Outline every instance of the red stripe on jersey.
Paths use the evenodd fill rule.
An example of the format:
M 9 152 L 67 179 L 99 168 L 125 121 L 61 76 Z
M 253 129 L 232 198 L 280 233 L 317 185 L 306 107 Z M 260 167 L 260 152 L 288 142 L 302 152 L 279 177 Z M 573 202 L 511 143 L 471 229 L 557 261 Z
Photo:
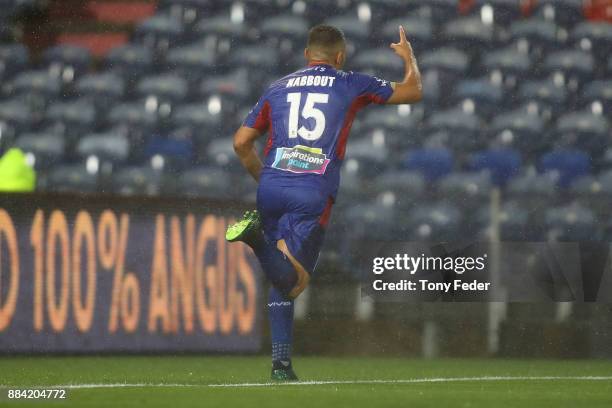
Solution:
M 384 99 L 378 96 L 371 94 L 365 94 L 358 97 L 353 101 L 348 110 L 342 127 L 340 133 L 336 148 L 336 157 L 339 159 L 343 159 L 345 154 L 346 145 L 351 127 L 356 114 L 358 111 L 372 102 L 379 103 L 384 103 Z
M 267 100 L 264 104 L 264 106 L 260 112 L 255 123 L 255 127 L 257 128 L 257 124 L 260 123 L 265 124 L 265 129 L 257 129 L 263 132 L 268 130 L 268 136 L 264 150 L 264 157 L 268 155 L 272 147 L 273 141 L 273 128 L 271 125 L 271 109 L 270 105 Z
M 318 221 L 321 226 L 325 227 L 328 225 L 331 214 L 332 207 L 333 205 L 333 201 L 332 197 L 328 197 L 327 203 Z

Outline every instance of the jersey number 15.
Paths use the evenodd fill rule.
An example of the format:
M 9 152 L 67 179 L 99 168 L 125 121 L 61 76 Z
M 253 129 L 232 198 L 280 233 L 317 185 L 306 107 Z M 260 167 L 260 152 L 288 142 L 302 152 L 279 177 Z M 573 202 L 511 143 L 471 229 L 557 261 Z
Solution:
M 308 93 L 306 99 L 304 106 L 301 111 L 301 116 L 305 119 L 313 118 L 315 122 L 314 129 L 308 129 L 304 126 L 298 127 L 298 117 L 301 101 L 302 93 L 289 93 L 287 96 L 287 101 L 290 105 L 288 132 L 289 138 L 295 138 L 299 136 L 305 140 L 312 141 L 319 139 L 323 134 L 325 127 L 325 114 L 314 106 L 318 103 L 328 103 L 329 95 L 320 93 Z

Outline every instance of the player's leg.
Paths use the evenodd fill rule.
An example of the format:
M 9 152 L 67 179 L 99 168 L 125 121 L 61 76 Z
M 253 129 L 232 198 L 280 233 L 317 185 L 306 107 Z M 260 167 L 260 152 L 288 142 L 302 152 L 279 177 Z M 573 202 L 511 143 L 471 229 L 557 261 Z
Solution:
M 304 291 L 308 284 L 310 280 L 310 272 L 306 270 L 298 260 L 291 254 L 287 245 L 284 239 L 280 239 L 277 243 L 277 248 L 286 255 L 289 260 L 293 266 L 297 274 L 297 282 L 293 288 L 289 293 L 288 297 L 291 299 L 295 299 Z

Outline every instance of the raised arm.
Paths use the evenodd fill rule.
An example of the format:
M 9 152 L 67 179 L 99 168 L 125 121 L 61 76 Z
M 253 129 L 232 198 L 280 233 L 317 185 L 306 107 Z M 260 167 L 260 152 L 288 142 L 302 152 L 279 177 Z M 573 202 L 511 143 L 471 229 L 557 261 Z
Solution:
M 405 74 L 402 82 L 394 82 L 390 85 L 395 89 L 393 93 L 386 103 L 389 104 L 408 104 L 417 102 L 422 99 L 422 86 L 420 72 L 410 44 L 407 39 L 404 28 L 400 25 L 399 30 L 400 41 L 397 43 L 392 43 L 390 46 L 394 51 L 405 63 Z
M 259 157 L 255 148 L 255 141 L 262 133 L 257 129 L 245 126 L 241 126 L 235 134 L 233 142 L 234 149 L 242 164 L 258 183 L 263 165 L 261 160 Z

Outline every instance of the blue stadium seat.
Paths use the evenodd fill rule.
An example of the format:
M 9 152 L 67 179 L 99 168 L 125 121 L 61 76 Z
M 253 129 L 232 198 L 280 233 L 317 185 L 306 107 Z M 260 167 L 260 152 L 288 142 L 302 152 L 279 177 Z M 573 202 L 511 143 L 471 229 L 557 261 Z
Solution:
M 589 175 L 591 171 L 591 159 L 587 154 L 581 151 L 572 149 L 557 149 L 543 155 L 538 162 L 538 170 L 542 173 L 550 173 L 556 177 L 558 186 L 564 188 L 569 186 L 577 178 Z
M 483 151 L 477 152 L 470 158 L 469 165 L 469 169 L 473 171 L 487 171 L 490 175 L 491 180 L 493 184 L 503 187 L 514 177 L 519 173 L 522 163 L 521 155 L 518 150 L 507 148 L 493 148 Z
M 88 70 L 92 63 L 92 56 L 87 48 L 71 45 L 56 45 L 46 50 L 43 55 L 43 61 L 48 70 L 51 75 L 59 78 L 66 84 L 74 82 L 77 78 Z
M 425 148 L 410 151 L 403 163 L 403 168 L 414 171 L 420 172 L 424 177 L 427 182 L 432 182 L 450 173 L 453 169 L 454 165 L 454 161 L 452 153 L 448 149 L 442 148 Z
M 591 241 L 596 241 L 601 239 L 597 225 L 598 221 L 596 215 L 592 210 L 577 203 L 570 203 L 569 205 L 548 209 L 545 215 L 545 222 L 548 228 L 547 237 L 549 241 L 568 241 L 572 242 Z
M 111 180 L 111 192 L 121 195 L 130 196 L 146 195 L 147 196 L 154 196 L 160 193 L 162 181 L 162 176 L 160 172 L 156 171 L 149 166 L 131 166 L 122 168 L 115 172 Z
M 169 16 L 160 15 L 156 15 L 138 24 L 134 33 L 134 39 L 136 43 L 141 44 L 154 51 L 156 55 L 161 56 L 165 55 L 169 48 L 177 46 L 182 42 L 184 34 L 184 28 L 180 21 Z
M 30 61 L 29 52 L 25 46 L 20 44 L 10 44 L 4 45 L 0 44 L 0 81 L 5 82 L 11 79 L 16 74 L 26 69 Z
M 39 171 L 61 163 L 65 156 L 65 151 L 66 145 L 64 137 L 62 135 L 51 133 L 22 133 L 15 142 L 15 146 L 19 148 L 27 155 L 32 155 L 34 168 Z
M 105 67 L 114 73 L 117 73 L 129 80 L 133 81 L 141 76 L 151 72 L 154 59 L 152 51 L 148 47 L 133 44 L 129 44 L 124 46 L 113 48 L 107 55 L 105 59 Z
M 90 193 L 96 192 L 98 188 L 98 179 L 97 172 L 93 171 L 82 164 L 61 164 L 51 168 L 43 183 L 38 184 L 44 191 L 61 192 Z
M 176 134 L 173 133 L 165 135 L 152 135 L 144 146 L 144 151 L 145 157 L 151 160 L 151 165 L 156 168 L 168 172 L 172 172 L 181 171 L 193 164 L 194 154 L 194 148 L 192 140 L 188 138 L 183 138 L 181 134 Z

